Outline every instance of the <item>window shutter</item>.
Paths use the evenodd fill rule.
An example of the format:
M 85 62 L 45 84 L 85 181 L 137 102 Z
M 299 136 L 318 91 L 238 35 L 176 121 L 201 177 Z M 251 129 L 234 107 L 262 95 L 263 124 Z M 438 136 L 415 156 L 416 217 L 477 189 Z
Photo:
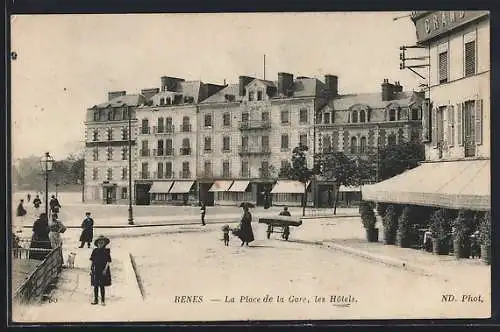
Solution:
M 481 99 L 476 101 L 476 106 L 475 113 L 476 111 L 475 118 L 475 141 L 477 145 L 481 145 L 482 144 L 483 132 L 483 100 Z
M 422 105 L 422 129 L 423 127 L 422 134 L 422 142 L 429 142 L 430 140 L 430 105 L 428 101 L 424 101 Z
M 437 138 L 438 140 L 437 133 L 437 110 L 439 109 L 435 108 L 431 111 L 432 120 L 431 121 L 432 128 L 431 131 L 431 135 L 432 139 L 431 139 L 433 147 L 437 147 Z
M 457 104 L 457 135 L 458 133 L 457 143 L 459 146 L 463 146 L 463 104 Z
M 454 142 L 455 130 L 454 131 L 455 117 L 454 106 L 450 106 L 452 105 L 448 106 L 448 127 L 449 125 L 448 132 L 448 145 L 451 146 L 449 147 L 454 146 Z

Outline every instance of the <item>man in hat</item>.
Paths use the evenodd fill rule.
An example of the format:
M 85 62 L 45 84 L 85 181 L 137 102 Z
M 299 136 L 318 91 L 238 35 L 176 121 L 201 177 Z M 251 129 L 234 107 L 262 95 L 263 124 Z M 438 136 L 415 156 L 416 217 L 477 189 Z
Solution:
M 105 247 L 111 242 L 108 238 L 101 235 L 96 239 L 94 243 L 96 247 L 92 252 L 90 257 L 91 265 L 91 270 L 90 274 L 91 278 L 91 284 L 94 288 L 94 301 L 90 304 L 94 305 L 98 304 L 99 289 L 101 294 L 101 303 L 104 307 L 105 303 L 105 287 L 111 285 L 111 281 L 110 266 L 111 260 L 110 249 Z
M 91 214 L 90 212 L 86 212 L 86 216 L 81 225 L 82 230 L 80 238 L 81 246 L 80 244 L 79 248 L 83 248 L 83 247 L 86 242 L 89 249 L 93 238 L 93 230 L 94 222 L 92 218 L 91 219 Z
M 49 202 L 51 213 L 59 213 L 59 208 L 60 210 L 61 206 L 57 198 L 53 195 L 52 194 L 51 199 Z

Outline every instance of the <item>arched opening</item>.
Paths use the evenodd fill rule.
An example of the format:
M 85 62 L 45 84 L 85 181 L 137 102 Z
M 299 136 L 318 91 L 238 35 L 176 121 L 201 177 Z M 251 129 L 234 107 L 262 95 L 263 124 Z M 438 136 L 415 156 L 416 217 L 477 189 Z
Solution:
M 357 153 L 357 139 L 354 135 L 351 139 L 351 145 L 350 149 L 353 154 Z
M 353 123 L 357 123 L 358 121 L 358 114 L 356 110 L 355 109 L 352 113 L 352 121 Z
M 360 110 L 359 118 L 360 122 L 364 122 L 366 121 L 365 114 L 365 110 Z

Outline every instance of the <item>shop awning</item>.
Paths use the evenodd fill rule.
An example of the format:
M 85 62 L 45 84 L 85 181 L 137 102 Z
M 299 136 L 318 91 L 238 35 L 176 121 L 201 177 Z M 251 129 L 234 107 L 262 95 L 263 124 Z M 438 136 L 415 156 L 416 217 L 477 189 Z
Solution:
M 209 190 L 209 192 L 224 192 L 228 190 L 229 188 L 233 183 L 233 181 L 231 180 L 218 180 L 220 181 L 215 181 Z
M 230 192 L 245 192 L 250 182 L 251 181 L 242 180 L 238 181 L 237 179 L 228 190 Z
M 193 187 L 194 181 L 175 181 L 172 187 L 169 192 L 171 194 L 182 194 L 190 192 L 192 185 Z
M 168 193 L 171 187 L 173 182 L 171 181 L 154 181 L 149 191 L 149 193 Z
M 373 185 L 363 185 L 362 190 L 362 199 L 367 201 L 390 202 L 395 203 L 433 206 L 453 209 L 490 210 L 491 206 L 491 195 L 490 160 L 462 160 L 460 161 L 426 163 L 413 169 L 389 179 Z
M 276 184 L 271 191 L 272 194 L 285 193 L 294 193 L 299 194 L 304 193 L 304 185 L 303 183 L 299 181 L 289 180 L 279 180 Z M 306 186 L 309 187 L 310 183 L 309 181 Z
M 359 186 L 347 186 L 341 185 L 339 188 L 339 192 L 361 192 L 361 187 Z

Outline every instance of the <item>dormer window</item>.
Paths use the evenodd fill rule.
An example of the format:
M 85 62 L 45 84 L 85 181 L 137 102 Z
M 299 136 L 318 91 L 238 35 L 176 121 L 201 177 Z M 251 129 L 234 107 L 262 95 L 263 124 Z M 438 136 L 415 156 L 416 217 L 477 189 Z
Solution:
M 248 95 L 249 101 L 253 101 L 254 99 L 254 93 L 252 90 L 251 93 L 250 91 Z
M 173 104 L 175 104 L 176 105 L 181 103 L 183 99 L 182 97 L 184 96 L 180 95 L 175 95 L 174 98 Z
M 93 113 L 93 117 L 94 121 L 99 121 L 99 113 L 98 111 L 94 111 Z
M 358 121 L 358 114 L 356 110 L 355 109 L 352 113 L 352 123 L 357 123 Z
M 165 103 L 165 98 L 160 98 L 160 105 L 164 105 Z
M 258 91 L 257 94 L 257 100 L 260 101 L 263 99 L 263 93 L 262 91 Z
M 365 110 L 360 110 L 359 117 L 359 122 L 366 122 L 366 117 Z
M 167 97 L 166 100 L 166 105 L 171 105 L 171 98 Z
M 390 109 L 389 112 L 389 121 L 395 121 L 397 120 L 396 111 L 395 109 Z

